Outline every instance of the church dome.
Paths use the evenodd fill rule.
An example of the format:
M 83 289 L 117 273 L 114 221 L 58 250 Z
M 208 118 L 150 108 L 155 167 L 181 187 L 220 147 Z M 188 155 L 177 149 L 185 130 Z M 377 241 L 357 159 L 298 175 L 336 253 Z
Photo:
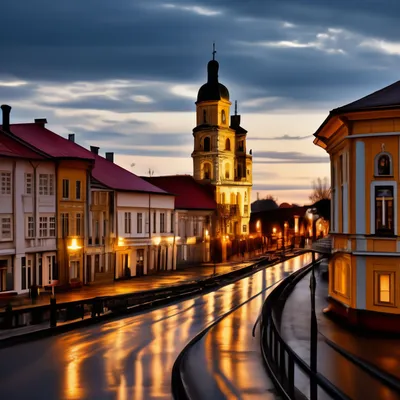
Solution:
M 211 60 L 208 64 L 207 68 L 208 72 L 208 81 L 199 89 L 197 98 L 197 102 L 212 101 L 225 100 L 229 101 L 229 92 L 227 88 L 222 84 L 218 82 L 218 77 L 219 63 L 215 60 Z

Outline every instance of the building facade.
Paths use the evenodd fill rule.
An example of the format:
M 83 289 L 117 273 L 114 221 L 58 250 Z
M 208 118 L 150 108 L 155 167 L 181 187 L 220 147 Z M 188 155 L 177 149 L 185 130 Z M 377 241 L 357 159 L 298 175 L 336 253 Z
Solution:
M 327 118 L 315 134 L 314 143 L 327 151 L 330 155 L 332 191 L 331 228 L 334 255 L 330 263 L 329 296 L 332 310 L 346 318 L 352 323 L 375 329 L 393 330 L 400 331 L 400 257 L 398 185 L 400 177 L 399 173 L 400 131 L 400 104 L 396 99 L 400 99 L 400 84 L 399 82 L 343 107 L 332 110 Z
M 205 184 L 212 184 L 215 188 L 215 198 L 218 211 L 213 236 L 228 239 L 249 235 L 249 227 L 252 179 L 252 155 L 247 153 L 246 142 L 247 131 L 240 126 L 240 117 L 237 113 L 235 105 L 235 114 L 230 119 L 230 108 L 231 104 L 228 89 L 218 81 L 219 64 L 214 58 L 208 64 L 208 80 L 199 90 L 196 105 L 196 126 L 193 130 L 194 142 L 194 149 L 192 153 L 193 163 L 193 175 L 196 180 Z
M 214 197 L 214 191 L 212 187 L 197 182 L 192 176 L 186 175 L 172 175 L 166 176 L 144 178 L 156 186 L 176 195 L 175 202 L 176 237 L 177 253 L 177 267 L 183 266 L 191 264 L 196 265 L 211 261 L 211 234 L 216 215 L 217 207 Z
M 57 266 L 56 220 L 56 213 L 55 162 L 47 159 L 29 148 L 9 137 L 6 132 L 0 132 L 0 293 L 14 292 L 19 293 L 28 292 L 32 284 L 45 285 L 52 281 Z M 8 132 L 7 119 L 5 124 L 3 115 L 3 129 Z

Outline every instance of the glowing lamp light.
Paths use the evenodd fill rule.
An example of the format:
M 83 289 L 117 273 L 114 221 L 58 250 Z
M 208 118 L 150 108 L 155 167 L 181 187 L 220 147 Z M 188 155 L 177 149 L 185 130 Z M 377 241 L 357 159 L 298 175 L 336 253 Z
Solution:
M 206 228 L 205 232 L 205 236 L 208 236 L 209 234 L 209 232 Z
M 71 242 L 71 245 L 68 246 L 68 249 L 72 251 L 81 249 L 82 247 L 83 246 L 78 246 L 77 241 L 76 237 L 75 239 L 74 237 Z
M 123 237 L 119 237 L 118 240 L 118 246 L 124 246 L 124 238 Z
M 276 231 L 276 227 L 274 227 L 272 231 L 273 231 L 274 235 L 275 234 L 277 230 Z
M 154 237 L 152 241 L 153 241 L 153 244 L 157 246 L 159 245 L 161 241 L 161 237 Z

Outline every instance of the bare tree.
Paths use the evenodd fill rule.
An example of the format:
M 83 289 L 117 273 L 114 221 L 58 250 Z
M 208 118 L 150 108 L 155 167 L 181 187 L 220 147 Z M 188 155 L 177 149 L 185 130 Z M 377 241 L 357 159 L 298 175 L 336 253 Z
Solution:
M 273 196 L 274 195 L 266 195 L 264 199 L 267 200 L 271 200 L 275 202 L 276 203 L 278 203 L 278 198 Z
M 326 199 L 330 199 L 331 197 L 331 190 L 328 179 L 326 176 L 325 178 L 321 179 L 322 178 L 318 178 L 312 182 L 313 189 L 311 195 L 310 193 L 309 200 L 313 203 L 314 203 L 320 200 Z

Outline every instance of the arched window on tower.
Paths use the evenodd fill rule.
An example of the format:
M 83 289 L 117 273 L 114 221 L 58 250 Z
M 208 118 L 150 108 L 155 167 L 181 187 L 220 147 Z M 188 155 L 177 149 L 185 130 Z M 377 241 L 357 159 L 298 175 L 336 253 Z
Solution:
M 210 137 L 206 137 L 205 136 L 203 145 L 204 151 L 208 152 L 211 151 L 211 142 Z
M 225 179 L 230 179 L 230 165 L 231 164 L 227 163 L 225 165 Z
M 203 110 L 203 122 L 204 124 L 207 123 L 207 114 L 206 110 Z
M 221 115 L 222 124 L 226 124 L 226 115 L 225 110 L 222 110 Z
M 204 163 L 203 170 L 203 179 L 211 179 L 211 164 L 209 163 Z
M 225 150 L 230 151 L 231 149 L 230 139 L 228 137 L 225 142 Z

